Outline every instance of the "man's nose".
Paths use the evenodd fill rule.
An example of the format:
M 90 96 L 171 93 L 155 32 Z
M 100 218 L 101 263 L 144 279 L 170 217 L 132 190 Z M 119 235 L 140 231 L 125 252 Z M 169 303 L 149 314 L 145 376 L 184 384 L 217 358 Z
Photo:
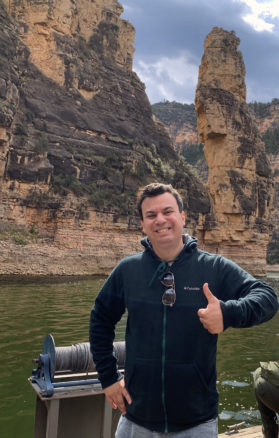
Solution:
M 160 213 L 158 213 L 156 217 L 156 222 L 160 224 L 165 222 L 165 218 L 164 214 Z

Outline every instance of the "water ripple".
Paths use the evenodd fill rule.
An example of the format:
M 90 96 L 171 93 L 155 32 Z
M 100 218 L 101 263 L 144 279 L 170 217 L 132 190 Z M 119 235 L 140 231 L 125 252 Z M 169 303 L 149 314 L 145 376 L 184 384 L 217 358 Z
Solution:
M 0 422 L 1 438 L 10 438 L 15 437 L 28 438 L 32 436 L 35 406 L 35 395 L 27 380 L 34 366 L 32 359 L 38 357 L 42 350 L 42 345 L 45 337 L 49 332 L 53 335 L 57 346 L 65 346 L 88 341 L 89 315 L 96 295 L 104 282 L 104 278 L 66 282 L 38 282 L 1 284 L 0 291 L 1 312 L 0 317 L 1 330 L 0 335 L 0 388 L 1 392 L 0 405 Z M 259 361 L 276 360 L 278 355 L 278 315 L 273 320 L 260 326 L 242 330 L 228 330 L 220 335 L 218 350 L 218 374 L 220 382 L 218 388 L 220 395 L 220 408 L 219 431 L 223 431 L 228 422 L 245 418 L 253 424 L 260 424 L 256 413 L 256 404 L 253 393 L 251 372 L 258 366 Z M 125 335 L 125 318 L 117 325 L 116 340 L 123 340 Z

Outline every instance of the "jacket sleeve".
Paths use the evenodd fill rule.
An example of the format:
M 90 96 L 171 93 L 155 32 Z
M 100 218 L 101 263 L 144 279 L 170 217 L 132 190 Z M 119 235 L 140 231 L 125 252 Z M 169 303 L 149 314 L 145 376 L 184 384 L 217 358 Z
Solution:
M 219 298 L 223 315 L 224 329 L 231 327 L 237 328 L 246 327 L 250 327 L 267 321 L 275 315 L 278 309 L 278 300 L 275 292 L 266 282 L 258 280 L 231 261 L 222 257 L 219 260 Z
M 113 343 L 115 335 L 115 325 L 121 318 L 125 310 L 123 291 L 120 272 L 117 266 L 103 286 L 96 299 L 91 312 L 89 333 L 90 347 L 96 367 L 103 389 L 119 380 L 123 377 L 117 368 L 116 358 L 113 352 Z

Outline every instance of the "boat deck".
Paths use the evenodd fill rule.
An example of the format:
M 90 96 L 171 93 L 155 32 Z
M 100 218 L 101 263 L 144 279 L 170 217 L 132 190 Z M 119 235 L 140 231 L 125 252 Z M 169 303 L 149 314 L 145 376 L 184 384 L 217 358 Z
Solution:
M 218 438 L 227 438 L 230 436 L 240 438 L 263 438 L 262 431 L 262 427 L 260 426 L 255 426 L 257 427 L 253 427 L 245 428 L 245 427 L 241 429 L 237 432 L 232 434 L 228 434 L 224 433 L 218 435 Z

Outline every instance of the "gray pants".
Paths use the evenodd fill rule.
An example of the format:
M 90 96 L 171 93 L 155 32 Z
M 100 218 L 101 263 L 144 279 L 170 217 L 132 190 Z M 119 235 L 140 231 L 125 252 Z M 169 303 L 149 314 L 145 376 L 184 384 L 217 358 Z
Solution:
M 125 416 L 121 416 L 119 422 L 116 432 L 115 438 L 199 438 L 203 437 L 208 438 L 218 438 L 218 429 L 217 418 L 211 420 L 189 429 L 182 431 L 178 432 L 166 433 L 162 433 L 154 432 L 138 425 L 128 420 Z
M 264 437 L 267 438 L 278 438 L 278 429 L 276 413 L 279 413 L 279 387 L 274 385 L 270 382 L 261 376 L 261 370 L 259 367 L 254 373 L 254 385 L 255 393 L 262 421 Z

